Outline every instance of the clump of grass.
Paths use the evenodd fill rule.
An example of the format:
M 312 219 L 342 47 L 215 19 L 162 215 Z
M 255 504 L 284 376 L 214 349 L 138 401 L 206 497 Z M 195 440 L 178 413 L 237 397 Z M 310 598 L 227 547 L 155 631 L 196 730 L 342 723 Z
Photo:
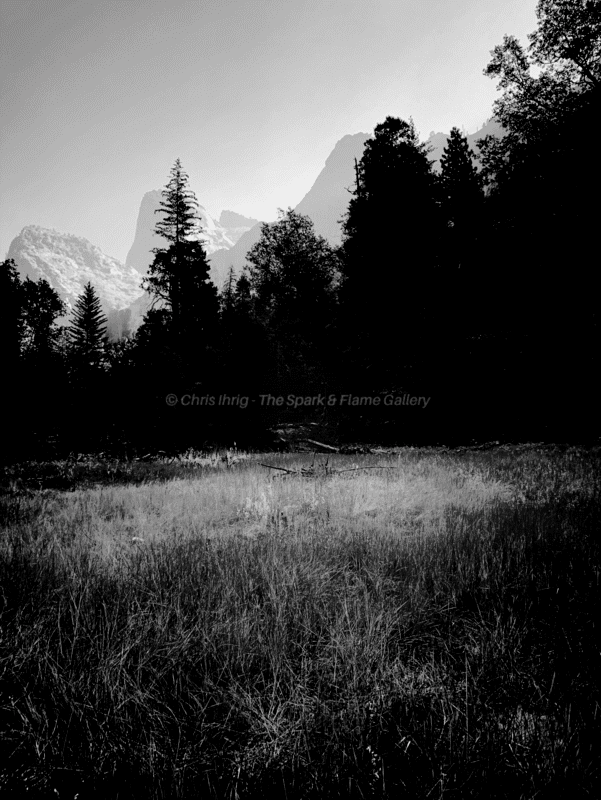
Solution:
M 271 790 L 288 797 L 528 797 L 569 787 L 570 796 L 590 795 L 599 776 L 599 552 L 599 459 L 583 451 L 506 456 L 503 451 L 459 454 L 403 452 L 393 456 L 340 457 L 339 467 L 389 467 L 320 477 L 276 479 L 254 461 L 167 481 L 4 496 L 0 547 L 1 623 L 0 788 L 18 793 L 28 786 L 31 796 L 164 797 L 251 797 Z M 270 463 L 301 467 L 308 462 L 299 456 L 274 456 Z
M 3 468 L 0 483 L 0 494 L 15 495 L 35 491 L 71 490 L 77 488 L 88 488 L 98 486 L 111 486 L 124 484 L 137 485 L 152 482 L 161 482 L 180 477 L 201 477 L 209 471 L 229 469 L 254 458 L 250 454 L 227 449 L 208 452 L 189 450 L 177 456 L 150 456 L 123 461 L 104 455 L 74 455 L 70 458 L 47 461 L 18 463 Z

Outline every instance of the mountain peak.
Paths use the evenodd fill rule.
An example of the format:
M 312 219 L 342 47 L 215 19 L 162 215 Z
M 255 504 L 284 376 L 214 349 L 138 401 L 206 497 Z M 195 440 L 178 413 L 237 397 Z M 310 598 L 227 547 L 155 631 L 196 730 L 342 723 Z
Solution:
M 219 218 L 219 224 L 225 228 L 239 228 L 243 227 L 247 229 L 258 223 L 258 220 L 244 216 L 236 212 L 228 210 L 223 210 Z
M 73 308 L 86 283 L 90 282 L 94 286 L 105 313 L 125 308 L 142 294 L 140 275 L 132 268 L 107 255 L 85 238 L 36 225 L 29 225 L 24 227 L 19 235 L 12 241 L 7 256 L 15 261 L 20 275 L 34 280 L 45 279 L 59 294 L 69 309 Z
M 440 170 L 440 159 L 447 144 L 450 133 L 431 132 L 426 144 L 430 146 L 429 160 L 433 163 L 434 171 Z M 489 134 L 495 135 L 501 138 L 504 134 L 504 130 L 498 121 L 493 117 L 486 121 L 480 129 L 466 137 L 469 145 L 472 150 L 478 156 L 477 140 Z
M 340 163 L 345 160 L 350 156 L 353 161 L 356 156 L 359 159 L 361 157 L 366 140 L 370 138 L 370 134 L 360 132 L 355 134 L 348 134 L 338 140 L 330 154 L 327 158 L 325 164 L 326 168 L 331 168 L 336 163 Z
M 368 133 L 347 134 L 338 141 L 326 160 L 325 165 L 309 191 L 295 208 L 298 213 L 308 215 L 313 221 L 316 233 L 327 239 L 331 244 L 338 245 L 341 240 L 340 220 L 347 210 L 349 195 L 344 189 L 352 186 L 355 180 L 354 159 L 361 160 L 366 140 L 371 137 Z
M 143 195 L 138 216 L 134 240 L 126 259 L 126 264 L 144 276 L 153 260 L 153 248 L 165 248 L 167 241 L 155 233 L 156 222 L 161 217 L 154 212 L 159 208 L 162 194 L 159 190 L 150 190 Z M 218 222 L 201 204 L 198 209 L 202 230 L 199 238 L 204 244 L 205 251 L 210 255 L 219 249 L 231 249 L 244 233 L 256 224 L 256 220 L 250 219 L 230 211 L 223 211 Z

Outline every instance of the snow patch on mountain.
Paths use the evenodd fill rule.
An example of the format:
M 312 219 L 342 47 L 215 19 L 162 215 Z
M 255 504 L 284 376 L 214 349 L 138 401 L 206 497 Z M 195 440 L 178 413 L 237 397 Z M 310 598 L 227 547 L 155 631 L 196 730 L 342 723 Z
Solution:
M 35 225 L 28 225 L 12 242 L 6 257 L 14 260 L 22 277 L 29 276 L 32 280 L 45 279 L 56 290 L 69 309 L 73 308 L 86 283 L 90 282 L 96 291 L 105 313 L 127 307 L 142 295 L 141 276 L 136 270 L 107 255 L 84 238 Z

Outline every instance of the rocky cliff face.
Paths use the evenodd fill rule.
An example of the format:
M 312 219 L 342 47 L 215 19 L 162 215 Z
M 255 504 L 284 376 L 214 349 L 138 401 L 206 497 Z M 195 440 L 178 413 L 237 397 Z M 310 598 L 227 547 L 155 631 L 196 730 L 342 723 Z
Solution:
M 354 162 L 361 160 L 366 140 L 371 136 L 366 133 L 350 134 L 338 141 L 310 190 L 295 208 L 297 212 L 309 216 L 313 221 L 316 233 L 322 236 L 335 246 L 340 245 L 342 232 L 341 220 L 346 213 L 351 195 L 348 190 L 352 190 L 355 184 Z M 260 239 L 260 222 L 245 233 L 232 248 L 215 250 L 211 256 L 212 276 L 218 286 L 222 286 L 227 277 L 231 265 L 239 273 L 246 263 L 246 253 Z M 426 143 L 432 148 L 429 158 L 433 162 L 435 171 L 440 170 L 440 158 L 448 139 L 448 134 L 432 132 Z M 488 134 L 503 135 L 502 127 L 494 120 L 489 120 L 479 131 L 467 137 L 471 148 L 477 153 L 476 141 Z
M 246 263 L 246 254 L 259 240 L 261 233 L 261 223 L 258 223 L 243 234 L 234 246 L 228 249 L 220 249 L 211 254 L 209 258 L 211 269 L 211 277 L 216 286 L 221 289 L 226 281 L 230 267 L 233 267 L 236 273 L 239 274 Z
M 129 307 L 142 294 L 140 274 L 132 267 L 123 264 L 116 259 L 103 253 L 99 248 L 84 238 L 33 225 L 25 227 L 11 244 L 6 257 L 14 260 L 22 277 L 28 276 L 33 280 L 46 279 L 71 310 L 88 281 L 93 285 L 106 314 Z
M 314 223 L 316 233 L 327 239 L 332 245 L 337 246 L 341 241 L 341 218 L 345 215 L 351 195 L 348 190 L 353 190 L 355 183 L 354 162 L 362 157 L 364 146 L 370 134 L 358 133 L 353 135 L 348 135 L 339 140 L 328 157 L 324 166 L 310 190 L 295 208 L 297 212 L 310 217 Z
M 340 220 L 346 211 L 350 195 L 347 189 L 352 188 L 355 179 L 354 168 L 354 159 L 359 160 L 363 152 L 364 144 L 369 135 L 365 133 L 344 136 L 336 145 L 326 161 L 325 165 L 310 190 L 295 208 L 297 212 L 309 216 L 313 221 L 316 233 L 324 237 L 333 245 L 338 245 L 341 239 Z M 261 233 L 261 223 L 258 223 L 244 234 L 233 247 L 227 250 L 217 250 L 211 256 L 212 275 L 218 276 L 217 286 L 221 287 L 226 280 L 230 265 L 239 273 L 246 262 L 246 254 L 259 240 Z
M 146 273 L 154 257 L 152 252 L 153 248 L 162 248 L 167 245 L 167 241 L 153 232 L 160 215 L 155 213 L 161 203 L 161 191 L 153 190 L 143 196 L 138 216 L 134 241 L 126 259 L 126 265 L 132 267 L 142 274 Z M 202 239 L 205 244 L 205 249 L 208 255 L 220 249 L 231 249 L 242 235 L 252 227 L 257 221 L 229 211 L 223 211 L 218 222 L 203 207 L 199 205 L 198 212 L 203 230 Z
M 230 233 L 236 230 L 247 230 L 258 222 L 256 219 L 243 216 L 243 215 L 227 210 L 222 210 L 219 220 L 219 223 L 223 228 L 228 229 Z
M 467 136 L 468 143 L 476 155 L 478 155 L 477 140 L 483 138 L 487 135 L 494 135 L 500 138 L 504 135 L 504 130 L 498 122 L 492 117 L 477 131 L 473 134 Z M 440 171 L 440 159 L 449 137 L 449 134 L 431 132 L 430 136 L 426 143 L 432 148 L 428 158 L 433 162 L 435 172 Z

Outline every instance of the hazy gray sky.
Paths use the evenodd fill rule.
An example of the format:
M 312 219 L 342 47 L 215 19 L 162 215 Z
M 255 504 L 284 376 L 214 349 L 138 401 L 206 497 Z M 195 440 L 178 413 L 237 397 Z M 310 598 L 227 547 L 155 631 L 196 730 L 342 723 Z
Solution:
M 140 201 L 146 191 L 165 187 L 174 159 L 180 158 L 200 203 L 215 217 L 225 208 L 268 221 L 277 218 L 277 207 L 295 206 L 311 186 L 336 142 L 348 133 L 369 132 L 388 115 L 413 119 L 423 140 L 432 130 L 448 132 L 454 124 L 474 132 L 491 113 L 496 84 L 482 74 L 491 50 L 507 32 L 523 40 L 536 28 L 535 0 L 0 0 L 1 137 L 0 142 L 0 257 L 25 224 L 37 224 L 86 237 L 110 255 L 124 260 L 133 238 Z

